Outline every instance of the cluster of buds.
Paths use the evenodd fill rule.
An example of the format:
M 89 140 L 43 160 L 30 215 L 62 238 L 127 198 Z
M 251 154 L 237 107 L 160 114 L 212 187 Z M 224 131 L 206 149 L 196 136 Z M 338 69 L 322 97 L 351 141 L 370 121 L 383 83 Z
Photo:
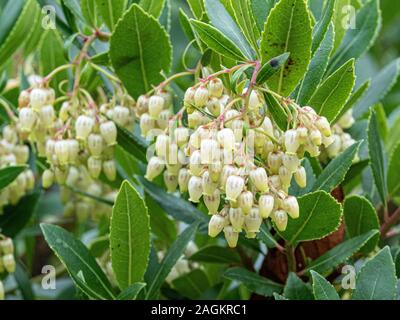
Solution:
M 345 132 L 345 130 L 351 128 L 355 121 L 352 114 L 352 108 L 344 114 L 332 128 L 332 132 L 333 142 L 327 147 L 323 149 L 319 158 L 321 162 L 326 162 L 330 159 L 334 158 L 352 145 L 356 142 L 349 133 Z M 355 163 L 359 161 L 358 154 L 353 161 Z
M 90 99 L 85 96 L 81 99 L 75 97 L 63 102 L 58 112 L 54 106 L 56 101 L 54 90 L 50 88 L 38 87 L 26 91 L 22 91 L 19 98 L 19 118 L 18 125 L 19 129 L 27 139 L 35 144 L 39 156 L 45 157 L 49 165 L 49 169 L 45 170 L 43 177 L 43 187 L 47 188 L 51 186 L 54 181 L 61 185 L 77 180 L 87 172 L 82 172 L 82 168 L 86 167 L 89 174 L 93 179 L 97 179 L 103 173 L 108 180 L 113 181 L 116 177 L 116 165 L 114 159 L 114 149 L 117 139 L 117 124 L 122 127 L 129 128 L 133 126 L 134 118 L 130 100 L 127 104 L 129 107 L 116 104 L 114 101 L 99 107 Z
M 14 256 L 14 247 L 12 239 L 0 234 L 0 275 L 4 273 L 4 272 L 9 273 L 14 273 L 16 268 L 16 264 Z M 0 300 L 4 300 L 5 293 L 4 292 L 4 287 L 0 279 Z
M 301 187 L 306 187 L 306 172 L 300 163 L 306 152 L 313 157 L 319 157 L 322 148 L 327 148 L 333 141 L 330 125 L 326 118 L 320 116 L 310 107 L 299 107 L 290 100 L 290 109 L 293 113 L 290 122 L 290 129 L 282 131 L 268 115 L 268 109 L 261 94 L 253 89 L 236 97 L 228 96 L 220 78 L 209 77 L 185 92 L 184 107 L 188 114 L 188 124 L 184 125 L 179 113 L 169 121 L 168 128 L 158 135 L 155 142 L 155 155 L 149 159 L 145 178 L 152 180 L 162 173 L 168 192 L 174 192 L 178 187 L 181 193 L 188 191 L 190 202 L 199 203 L 202 199 L 211 216 L 209 224 L 209 236 L 214 237 L 223 232 L 230 247 L 236 247 L 240 231 L 245 231 L 246 237 L 254 238 L 258 232 L 264 219 L 271 218 L 278 231 L 285 231 L 289 216 L 295 220 L 299 215 L 299 207 L 296 197 L 289 195 L 288 191 L 293 179 Z
M 10 166 L 23 165 L 27 165 L 29 158 L 29 147 L 21 143 L 20 142 L 18 131 L 14 126 L 10 124 L 3 127 L 0 142 L 0 168 L 5 168 Z M 32 190 L 35 182 L 33 173 L 30 169 L 26 169 L 9 185 L 0 191 L 0 214 L 2 214 L 5 206 L 9 204 L 13 205 L 17 204 L 22 197 L 28 192 Z

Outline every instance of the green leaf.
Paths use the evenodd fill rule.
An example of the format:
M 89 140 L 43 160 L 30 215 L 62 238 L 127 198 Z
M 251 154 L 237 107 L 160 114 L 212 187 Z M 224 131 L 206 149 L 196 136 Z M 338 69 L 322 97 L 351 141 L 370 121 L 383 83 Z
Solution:
M 332 23 L 327 32 L 318 49 L 315 53 L 311 61 L 307 71 L 303 79 L 292 96 L 294 97 L 298 104 L 303 105 L 307 105 L 307 104 L 322 80 L 326 70 L 331 52 L 333 48 L 334 33 L 333 26 Z
M 236 0 L 234 1 L 230 1 L 236 20 L 238 23 L 241 30 L 254 49 L 258 49 L 258 44 L 257 42 L 260 36 L 260 33 L 250 9 L 249 0 Z
M 147 162 L 146 159 L 146 153 L 147 145 L 144 140 L 139 137 L 134 133 L 131 132 L 124 128 L 117 125 L 118 134 L 117 137 L 117 141 L 118 145 L 122 147 L 126 151 L 137 159 L 143 162 Z
M 136 282 L 124 290 L 118 295 L 116 299 L 119 300 L 135 300 L 138 295 L 146 285 L 146 283 L 140 282 Z
M 345 177 L 347 172 L 350 168 L 352 164 L 353 160 L 357 153 L 362 142 L 357 142 L 349 147 L 339 155 L 335 158 L 326 166 L 313 185 L 312 190 L 322 190 L 330 192 L 342 182 Z
M 102 236 L 95 239 L 91 242 L 90 243 L 88 247 L 91 254 L 93 256 L 97 258 L 101 257 L 109 248 L 110 247 L 109 234 Z
M 375 105 L 383 99 L 390 91 L 394 85 L 395 85 L 400 74 L 400 57 L 389 64 L 381 71 L 377 75 L 372 78 L 369 88 L 364 96 L 356 104 L 353 109 L 353 114 L 355 118 L 359 118 L 365 114 L 371 106 Z
M 1 190 L 6 187 L 16 179 L 22 172 L 26 170 L 27 166 L 11 166 L 0 169 L 0 190 Z
M 309 284 L 304 283 L 295 273 L 291 272 L 290 272 L 284 289 L 283 294 L 287 299 L 292 300 L 314 300 L 314 298 Z
M 245 57 L 251 61 L 254 57 L 254 52 L 246 39 L 241 32 L 239 28 L 222 3 L 218 0 L 204 0 L 206 11 L 209 18 L 214 27 L 220 31 L 226 38 L 230 39 L 232 43 L 236 44 Z
M 334 287 L 329 283 L 326 279 L 316 272 L 311 270 L 311 273 L 313 284 L 312 284 L 314 296 L 316 300 L 340 300 L 340 298 Z
M 383 147 L 379 134 L 378 122 L 377 121 L 376 113 L 373 109 L 370 115 L 367 133 L 368 135 L 368 147 L 370 158 L 370 163 L 375 183 L 381 200 L 384 205 L 386 203 L 387 189 L 387 185 L 386 166 L 384 154 Z
M 274 293 L 278 293 L 282 292 L 282 285 L 272 281 L 253 272 L 246 270 L 248 269 L 238 267 L 228 269 L 224 274 L 224 277 L 231 280 L 237 281 L 241 283 L 249 290 L 263 296 L 269 297 L 273 295 Z
M 275 293 L 273 294 L 274 300 L 279 301 L 290 300 L 288 299 L 282 295 Z
M 165 30 L 154 17 L 151 16 L 136 4 L 133 4 L 129 10 L 125 13 L 118 23 L 111 37 L 110 46 L 110 58 L 115 71 L 123 83 L 130 95 L 134 98 L 149 91 L 152 85 L 156 85 L 164 79 L 160 72 L 168 73 L 171 67 L 172 51 L 169 37 Z
M 0 43 L 3 43 L 6 38 L 10 33 L 14 25 L 21 13 L 24 5 L 25 0 L 16 0 L 14 1 L 7 1 L 3 2 L 4 6 L 0 12 Z
M 57 30 L 49 29 L 44 34 L 41 41 L 40 46 L 40 60 L 41 72 L 44 76 L 48 74 L 58 67 L 62 65 L 67 63 L 67 62 L 64 56 L 64 45 L 62 40 Z M 51 85 L 55 90 L 59 91 L 58 87 L 61 82 L 66 79 L 68 75 L 67 71 L 63 71 L 56 74 L 51 83 Z
M 94 27 L 98 27 L 97 21 L 97 17 L 98 17 L 96 0 L 81 0 L 80 3 L 82 14 L 84 18 L 90 26 Z
M 263 63 L 270 60 L 270 59 L 286 52 L 290 52 L 291 54 L 285 66 L 281 71 L 272 77 L 267 83 L 272 90 L 283 95 L 289 95 L 303 77 L 306 71 L 311 58 L 311 50 L 312 38 L 311 21 L 305 0 L 281 0 L 271 11 L 269 15 L 262 34 L 261 43 L 261 54 Z
M 379 32 L 381 25 L 381 17 L 379 7 L 379 0 L 371 0 L 366 3 L 356 15 L 355 20 L 357 24 L 357 28 L 349 28 L 341 44 L 336 53 L 333 57 L 327 72 L 330 74 L 340 66 L 350 59 L 357 59 L 372 46 Z
M 34 192 L 26 195 L 20 200 L 16 206 L 8 206 L 4 208 L 4 213 L 0 217 L 0 229 L 3 234 L 9 237 L 14 237 L 27 225 L 34 214 L 37 207 L 38 202 L 42 192 Z
M 140 6 L 147 12 L 156 18 L 159 18 L 165 4 L 165 0 L 140 0 Z
M 350 96 L 355 83 L 354 64 L 353 58 L 346 63 L 324 81 L 318 88 L 310 99 L 309 103 L 315 110 L 319 114 L 326 117 L 330 122 L 334 121 Z
M 122 15 L 124 11 L 127 6 L 127 0 L 96 0 L 98 10 L 105 23 L 111 32 L 112 31 L 113 31 L 118 21 L 118 20 Z
M 332 197 L 324 191 L 317 191 L 298 198 L 300 210 L 299 218 L 295 219 L 289 219 L 286 230 L 279 233 L 283 238 L 293 245 L 301 241 L 306 241 L 319 239 L 324 237 L 335 231 L 339 226 L 342 212 L 341 205 Z
M 364 95 L 370 86 L 371 82 L 370 80 L 367 80 L 354 91 L 340 112 L 336 119 L 337 120 L 338 120 L 360 100 Z
M 258 28 L 261 32 L 264 28 L 264 25 L 271 10 L 274 6 L 276 4 L 277 0 L 250 0 L 251 4 L 252 12 Z
M 388 191 L 391 197 L 400 195 L 399 194 L 400 188 L 400 172 L 399 168 L 400 162 L 400 142 L 394 149 L 390 156 L 388 168 L 388 173 L 387 177 L 388 181 L 387 180 L 388 186 Z
M 124 181 L 118 193 L 113 209 L 110 228 L 110 244 L 112 267 L 119 285 L 121 289 L 125 289 L 134 283 L 142 281 L 147 267 L 150 250 L 150 236 L 149 217 L 147 209 L 143 200 L 135 189 L 126 181 Z
M 36 0 L 26 0 L 24 4 L 22 11 L 21 10 L 17 20 L 13 21 L 13 26 L 7 34 L 7 35 L 0 43 L 0 65 L 4 64 L 24 43 L 29 37 L 33 29 L 32 26 L 35 25 L 37 19 L 39 19 L 41 14 L 40 8 Z M 12 22 L 7 18 L 7 22 Z M 3 14 L 9 14 L 9 11 Z M 3 24 L 3 18 L 2 21 Z
M 171 246 L 163 260 L 161 262 L 157 270 L 151 279 L 148 283 L 146 295 L 146 299 L 154 299 L 161 286 L 173 267 L 182 255 L 188 243 L 193 239 L 198 227 L 198 223 L 196 222 L 186 228 L 177 238 Z
M 111 64 L 109 55 L 109 51 L 105 51 L 97 54 L 91 57 L 90 56 L 90 61 L 95 64 L 104 66 L 108 66 Z
M 235 263 L 240 263 L 240 258 L 239 254 L 235 251 L 227 248 L 214 245 L 210 245 L 212 246 L 207 246 L 199 250 L 190 257 L 191 262 L 192 261 L 208 263 L 224 263 L 228 264 Z
M 83 243 L 75 238 L 67 231 L 55 225 L 43 224 L 40 225 L 46 241 L 50 247 L 64 265 L 77 287 L 85 293 L 89 298 L 103 300 L 114 299 L 115 297 L 112 291 L 111 285 L 102 270 Z
M 270 232 L 268 227 L 266 223 L 263 223 L 260 228 L 259 234 L 258 232 L 257 235 L 257 239 L 261 240 L 268 248 L 273 248 L 278 247 L 279 244 L 278 243 L 275 239 Z
M 294 179 L 293 179 L 290 187 L 289 192 L 290 195 L 299 196 L 305 195 L 311 191 L 314 184 L 316 180 L 316 176 L 313 169 L 310 161 L 308 158 L 304 158 L 302 165 L 305 169 L 306 173 L 306 178 L 307 184 L 305 188 L 302 188 L 298 186 Z
M 183 199 L 168 193 L 163 189 L 151 182 L 140 176 L 136 177 L 141 183 L 144 187 L 146 191 L 158 204 L 162 208 L 171 216 L 179 221 L 181 221 L 190 224 L 194 222 L 200 221 L 203 223 L 208 223 L 208 219 L 206 215 L 197 209 L 197 208 L 187 201 Z
M 375 230 L 380 228 L 378 217 L 375 209 L 369 201 L 366 198 L 356 195 L 345 198 L 344 207 L 344 217 L 348 236 L 351 238 L 364 234 L 371 230 Z M 365 246 L 360 250 L 364 253 L 368 253 L 372 251 L 378 243 L 379 239 L 379 234 L 371 238 Z
M 356 287 L 351 298 L 354 300 L 396 300 L 397 296 L 397 283 L 395 266 L 390 252 L 390 248 L 387 246 L 380 251 L 373 258 L 366 262 L 357 275 L 356 282 Z
M 206 46 L 210 48 L 216 52 L 230 59 L 242 61 L 246 59 L 236 44 L 229 39 L 222 33 L 217 29 L 210 25 L 202 22 L 191 19 L 191 24 L 194 30 L 197 34 L 200 39 L 204 42 Z
M 264 64 L 260 70 L 257 76 L 257 84 L 262 84 L 272 77 L 286 62 L 290 55 L 290 53 L 285 53 L 277 57 L 273 58 Z
M 204 14 L 205 16 L 205 11 L 204 4 L 203 0 L 187 0 L 187 1 L 192 12 L 196 19 L 201 20 L 203 20 Z
M 334 11 L 335 1 L 336 0 L 327 0 L 325 4 L 325 7 L 322 16 L 314 27 L 313 31 L 312 52 L 313 53 L 319 48 L 321 43 L 326 36 L 326 33 L 330 27 Z M 332 32 L 333 30 L 333 23 L 332 25 Z M 332 34 L 332 39 L 333 37 L 333 32 Z M 333 43 L 332 45 L 333 48 Z M 333 38 L 332 41 L 333 42 Z
M 396 256 L 395 260 L 396 272 L 397 278 L 400 278 L 400 251 L 399 251 Z
M 344 262 L 354 254 L 358 252 L 368 241 L 377 235 L 379 235 L 379 230 L 372 230 L 364 234 L 345 241 L 325 253 L 313 261 L 304 269 L 304 273 L 313 270 L 322 274 L 329 272 L 340 264 Z
M 16 266 L 16 269 L 14 275 L 15 281 L 17 282 L 18 286 L 19 289 L 24 300 L 35 300 L 35 295 L 32 288 L 32 284 L 29 277 L 28 273 L 20 262 L 18 262 Z
M 172 283 L 174 287 L 181 295 L 190 299 L 196 299 L 200 298 L 205 291 L 211 287 L 210 281 L 207 275 L 203 270 L 199 269 L 195 269 L 190 272 L 179 277 L 173 280 Z
M 287 130 L 287 119 L 288 117 L 285 111 L 282 106 L 272 94 L 268 92 L 263 92 L 264 98 L 266 103 L 268 107 L 268 111 L 279 128 L 284 131 Z
M 82 12 L 80 2 L 82 1 L 80 0 L 62 0 L 62 2 L 70 11 L 75 17 L 83 22 L 85 22 L 85 19 Z

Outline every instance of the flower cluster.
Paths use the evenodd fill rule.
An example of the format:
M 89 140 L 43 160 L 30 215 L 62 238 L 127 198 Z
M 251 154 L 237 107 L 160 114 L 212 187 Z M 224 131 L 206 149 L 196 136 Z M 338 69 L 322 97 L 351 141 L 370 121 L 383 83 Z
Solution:
M 27 165 L 29 158 L 29 147 L 20 142 L 18 131 L 12 124 L 5 126 L 2 130 L 2 136 L 0 140 L 0 168 L 6 168 L 10 166 L 23 165 Z M 5 206 L 9 204 L 13 205 L 17 204 L 22 197 L 29 191 L 33 189 L 35 181 L 33 172 L 29 169 L 26 169 L 10 184 L 0 191 L 0 214 L 2 214 Z
M 0 274 L 5 273 L 3 272 L 10 273 L 14 273 L 16 268 L 16 263 L 14 257 L 14 246 L 11 238 L 8 238 L 0 234 Z M 1 280 L 0 281 L 0 300 L 4 300 L 4 287 Z
M 73 185 L 81 178 L 85 181 L 87 172 L 91 178 L 96 179 L 103 173 L 106 178 L 111 181 L 116 179 L 116 165 L 114 161 L 114 148 L 117 138 L 117 124 L 122 127 L 129 128 L 134 124 L 134 117 L 130 101 L 124 106 L 116 104 L 115 101 L 102 105 L 98 108 L 87 92 L 84 96 L 73 97 L 63 102 L 60 108 L 56 112 L 55 105 L 56 100 L 54 89 L 34 86 L 30 91 L 22 91 L 19 98 L 19 119 L 18 123 L 19 129 L 29 141 L 35 144 L 39 156 L 45 157 L 50 167 L 45 170 L 42 177 L 43 181 L 43 187 L 48 188 L 56 181 L 59 185 Z
M 230 247 L 236 247 L 239 234 L 243 229 L 248 238 L 254 238 L 259 230 L 263 219 L 271 218 L 278 230 L 283 231 L 287 228 L 288 216 L 294 219 L 299 217 L 299 207 L 296 197 L 289 195 L 288 191 L 293 178 L 300 187 L 306 187 L 306 173 L 300 162 L 306 151 L 313 157 L 319 157 L 322 147 L 328 148 L 333 142 L 330 124 L 325 117 L 320 116 L 310 107 L 300 107 L 290 101 L 291 113 L 290 129 L 283 131 L 278 127 L 270 116 L 262 95 L 257 90 L 245 90 L 243 94 L 238 96 L 228 95 L 221 80 L 215 77 L 209 77 L 187 90 L 184 99 L 184 108 L 188 115 L 187 125 L 182 122 L 183 111 L 171 118 L 166 129 L 157 135 L 155 143 L 155 155 L 149 159 L 145 178 L 152 180 L 162 173 L 167 190 L 172 193 L 179 187 L 181 194 L 188 191 L 190 202 L 199 203 L 202 199 L 210 214 L 209 235 L 215 238 L 222 230 Z

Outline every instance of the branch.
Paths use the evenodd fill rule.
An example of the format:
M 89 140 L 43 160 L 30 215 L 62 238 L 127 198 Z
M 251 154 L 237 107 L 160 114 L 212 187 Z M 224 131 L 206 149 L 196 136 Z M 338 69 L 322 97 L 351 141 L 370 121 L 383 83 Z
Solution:
M 389 217 L 387 219 L 382 225 L 381 228 L 381 238 L 384 238 L 389 230 L 390 230 L 390 228 L 398 222 L 400 221 L 400 208 L 397 208 L 395 212 Z

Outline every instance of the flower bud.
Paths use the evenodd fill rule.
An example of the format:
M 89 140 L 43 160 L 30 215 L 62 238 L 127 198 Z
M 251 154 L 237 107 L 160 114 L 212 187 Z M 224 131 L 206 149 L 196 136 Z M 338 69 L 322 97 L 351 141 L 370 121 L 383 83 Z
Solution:
M 287 226 L 288 218 L 287 213 L 284 211 L 279 209 L 274 212 L 272 216 L 272 219 L 274 222 L 279 231 L 285 231 Z
M 217 117 L 221 114 L 222 108 L 222 106 L 220 101 L 218 98 L 212 97 L 206 104 L 207 109 L 209 112 L 210 113 L 216 117 Z
M 77 219 L 79 223 L 82 223 L 86 222 L 90 215 L 91 207 L 87 202 L 86 202 L 81 201 L 77 203 L 76 208 L 76 213 Z
M 225 189 L 226 195 L 226 200 L 232 201 L 235 202 L 237 198 L 243 190 L 244 186 L 244 180 L 243 178 L 239 176 L 232 175 L 227 178 Z
M 237 142 L 241 142 L 243 138 L 243 135 L 244 121 L 239 119 L 236 119 L 232 121 L 231 125 L 231 129 L 233 130 L 235 137 L 235 141 Z
M 123 106 L 115 106 L 113 110 L 113 115 L 112 119 L 119 125 L 123 127 L 124 127 L 128 124 L 130 116 L 130 112 L 128 108 Z
M 146 136 L 150 130 L 154 129 L 155 125 L 155 120 L 151 118 L 149 114 L 145 113 L 146 114 L 142 114 L 140 118 L 140 124 L 141 134 L 143 137 L 147 137 Z
M 98 178 L 101 172 L 102 168 L 102 161 L 99 159 L 92 156 L 90 156 L 87 161 L 88 170 L 91 177 L 96 179 L 97 178 Z
M 322 136 L 320 131 L 316 129 L 312 129 L 310 133 L 310 139 L 313 144 L 317 146 L 320 146 L 322 143 Z
M 251 181 L 254 185 L 260 192 L 264 192 L 268 191 L 268 177 L 265 169 L 261 167 L 258 167 L 250 172 L 250 179 Z
M 268 159 L 268 165 L 272 173 L 278 173 L 280 167 L 282 163 L 282 153 L 278 152 L 273 152 L 269 154 Z
M 48 169 L 45 169 L 42 176 L 42 187 L 46 189 L 51 187 L 54 181 L 54 174 L 52 170 Z
M 255 110 L 261 103 L 259 98 L 257 92 L 253 90 L 254 91 L 251 91 L 249 99 L 249 107 L 251 110 Z
M 215 237 L 224 229 L 225 223 L 225 218 L 218 214 L 216 214 L 211 216 L 208 226 L 208 234 L 209 236 L 214 238 Z
M 23 108 L 28 106 L 30 102 L 30 93 L 26 90 L 22 90 L 18 98 L 18 106 L 19 108 Z
M 148 112 L 149 99 L 146 95 L 142 95 L 140 96 L 139 96 L 137 101 L 136 104 L 136 112 L 138 116 L 142 115 L 144 113 Z
M 55 119 L 55 114 L 54 107 L 51 105 L 44 105 L 39 112 L 39 116 L 41 123 L 45 128 L 49 128 L 52 127 Z
M 26 187 L 28 191 L 33 190 L 33 189 L 35 185 L 35 178 L 33 173 L 32 170 L 29 169 L 24 172 L 26 179 Z
M 299 216 L 299 206 L 296 197 L 292 196 L 289 196 L 283 200 L 283 207 L 284 209 L 289 215 L 292 219 L 297 219 Z
M 244 224 L 244 220 L 245 216 L 241 208 L 235 208 L 231 207 L 229 210 L 229 220 L 233 228 L 236 232 L 241 232 L 242 228 Z
M 272 137 L 274 136 L 274 130 L 273 125 L 270 118 L 266 116 L 263 121 L 262 126 L 263 131 L 269 136 Z
M 208 82 L 208 89 L 211 96 L 219 98 L 222 96 L 224 88 L 222 81 L 218 78 L 214 78 Z
M 205 86 L 201 85 L 196 89 L 194 97 L 194 102 L 195 106 L 200 108 L 205 106 L 209 98 L 209 92 L 207 88 Z
M 159 115 L 156 121 L 156 122 L 158 126 L 161 130 L 165 130 L 168 126 L 170 117 L 171 117 L 171 111 L 168 109 L 164 110 L 162 110 Z
M 68 149 L 68 153 L 69 163 L 73 164 L 77 164 L 76 163 L 78 159 L 79 149 L 79 143 L 77 140 L 73 139 L 68 139 L 67 141 L 66 139 Z
M 281 180 L 282 185 L 285 186 L 290 186 L 291 181 L 292 177 L 292 173 L 284 166 L 281 166 L 279 169 L 279 176 Z
M 220 192 L 217 188 L 212 195 L 204 195 L 203 198 L 205 204 L 209 212 L 209 214 L 215 214 L 219 211 L 218 210 L 220 203 Z
M 150 181 L 151 181 L 155 178 L 161 174 L 164 169 L 165 165 L 163 161 L 159 157 L 153 156 L 149 161 L 147 167 L 145 178 Z
M 238 200 L 238 204 L 239 206 L 242 210 L 245 215 L 247 215 L 250 211 L 252 207 L 254 202 L 253 197 L 253 193 L 249 191 L 244 191 L 239 195 Z
M 289 154 L 286 153 L 282 155 L 282 162 L 285 167 L 292 173 L 296 172 L 300 164 L 300 161 L 297 155 Z
M 32 130 L 35 124 L 37 117 L 35 113 L 32 109 L 28 108 L 22 108 L 19 112 L 19 118 L 21 129 L 22 131 L 29 132 Z
M 75 186 L 80 177 L 80 175 L 79 171 L 76 167 L 70 166 L 72 167 L 69 167 L 68 173 L 66 181 L 66 185 L 69 186 Z M 64 189 L 69 191 L 69 190 L 64 188 Z
M 222 147 L 226 150 L 234 150 L 235 142 L 235 136 L 233 131 L 229 128 L 224 128 L 218 132 L 217 137 L 218 141 Z
M 201 153 L 199 150 L 195 150 L 190 157 L 189 162 L 189 167 L 190 173 L 191 175 L 200 176 L 201 173 L 203 169 L 203 165 L 201 163 Z
M 195 88 L 191 87 L 189 87 L 186 91 L 184 95 L 184 106 L 188 108 L 189 107 L 191 107 L 191 105 L 194 105 L 194 98 L 196 90 Z
M 224 229 L 224 235 L 229 247 L 233 248 L 237 246 L 238 239 L 239 237 L 239 233 L 234 230 L 231 226 L 226 226 Z
M 328 121 L 325 117 L 320 117 L 316 122 L 315 124 L 322 134 L 323 135 L 326 137 L 329 137 L 332 133 L 331 134 L 331 129 L 330 125 Z
M 69 160 L 69 146 L 67 140 L 58 140 L 60 141 L 56 141 L 54 149 L 55 153 L 60 164 L 63 165 L 67 164 Z
M 329 157 L 331 158 L 335 158 L 339 153 L 341 149 L 342 145 L 341 139 L 339 135 L 335 134 L 333 135 L 334 139 L 333 143 L 330 144 L 326 149 L 327 152 Z
M 156 95 L 154 95 L 150 97 L 149 102 L 149 108 L 148 106 L 150 116 L 155 119 L 155 117 L 156 119 L 164 108 L 165 102 L 165 101 L 163 97 Z
M 170 137 L 165 134 L 161 134 L 159 135 L 158 135 L 156 140 L 155 147 L 156 154 L 160 157 L 166 158 L 167 156 L 169 146 L 171 142 L 170 139 Z
M 309 153 L 311 157 L 318 157 L 320 154 L 320 150 L 318 146 L 314 144 L 311 140 L 307 140 L 306 144 L 304 146 L 304 150 L 308 152 Z M 318 130 L 317 132 L 319 132 Z
M 220 185 L 224 190 L 229 176 L 237 174 L 236 173 L 236 168 L 230 165 L 224 165 L 222 169 Z
M 188 191 L 188 183 L 190 178 L 190 174 L 188 169 L 185 168 L 181 168 L 179 171 L 178 177 L 178 181 L 180 192 L 183 193 L 187 191 Z
M 299 139 L 297 135 L 297 131 L 293 129 L 286 131 L 284 136 L 285 138 L 285 145 L 287 153 L 292 154 L 296 154 L 297 151 L 300 145 L 300 143 Z
M 7 238 L 5 239 L 0 241 L 0 253 L 1 255 L 1 251 L 4 255 L 13 254 L 14 250 L 14 247 L 13 242 L 11 238 Z
M 17 164 L 25 164 L 28 162 L 29 158 L 29 147 L 25 145 L 18 145 L 14 147 L 14 152 L 16 159 Z
M 165 185 L 166 185 L 168 194 L 169 193 L 171 193 L 175 192 L 178 185 L 178 180 L 176 175 L 172 174 L 171 174 L 167 171 L 165 171 L 163 175 Z
M 258 202 L 259 204 L 259 212 L 261 216 L 261 217 L 265 219 L 269 217 L 274 207 L 274 197 L 270 195 L 261 195 Z
M 88 149 L 92 156 L 96 157 L 100 157 L 102 153 L 103 149 L 104 142 L 102 137 L 100 134 L 96 134 L 92 133 L 88 136 L 87 143 Z
M 209 169 L 211 180 L 214 182 L 219 182 L 220 180 L 221 173 L 222 169 L 222 165 L 221 162 L 216 162 L 216 163 L 209 165 Z
M 17 133 L 15 129 L 9 125 L 8 125 L 3 128 L 3 138 L 8 142 L 13 144 L 17 143 L 18 137 L 17 138 Z
M 10 273 L 14 273 L 16 268 L 16 263 L 13 254 L 7 254 L 2 257 L 2 259 L 3 265 L 6 271 L 6 272 Z
M 206 195 L 212 195 L 218 186 L 218 184 L 214 182 L 211 178 L 210 174 L 208 170 L 206 170 L 202 175 L 202 186 L 203 194 Z
M 183 127 L 179 127 L 174 130 L 174 137 L 176 144 L 180 147 L 184 146 L 188 141 L 189 139 L 189 131 L 187 128 Z
M 103 162 L 103 171 L 106 177 L 109 181 L 114 181 L 116 178 L 116 173 L 117 173 L 115 161 L 112 159 Z
M 88 116 L 82 115 L 80 115 L 77 119 L 75 124 L 76 138 L 82 140 L 86 140 L 87 136 L 88 137 L 92 130 L 94 126 L 94 119 Z
M 203 116 L 200 112 L 196 111 L 194 111 L 194 112 L 188 115 L 188 127 L 194 129 L 198 127 L 202 122 Z
M 200 149 L 201 153 L 201 164 L 211 164 L 216 163 L 220 156 L 220 153 L 219 146 L 217 141 L 212 139 L 205 139 L 201 141 L 201 145 Z
M 59 118 L 62 122 L 66 122 L 68 120 L 69 116 L 70 106 L 69 102 L 63 102 L 63 103 L 59 111 Z
M 352 109 L 350 109 L 339 119 L 338 124 L 338 125 L 344 129 L 345 129 L 351 128 L 355 121 L 353 117 L 353 114 Z
M 55 141 L 51 139 L 50 139 L 46 141 L 45 150 L 46 157 L 51 160 L 54 154 L 55 145 Z
M 300 188 L 305 188 L 306 186 L 307 179 L 306 174 L 305 168 L 303 166 L 299 166 L 295 173 L 294 172 L 294 177 L 296 182 Z
M 262 217 L 260 216 L 259 209 L 255 207 L 251 208 L 251 209 L 249 214 L 245 216 L 245 220 L 244 221 L 246 232 L 253 233 L 258 233 L 260 229 L 262 222 Z
M 47 93 L 45 89 L 37 88 L 35 89 L 33 89 L 30 94 L 30 104 L 33 109 L 38 111 L 39 109 L 47 103 Z
M 107 146 L 111 146 L 116 144 L 117 138 L 117 129 L 115 123 L 112 121 L 105 121 L 107 122 L 103 122 L 100 126 L 100 132 L 103 138 L 107 145 Z
M 196 176 L 192 176 L 189 180 L 188 185 L 189 196 L 189 201 L 196 203 L 198 203 L 202 195 L 202 180 L 201 178 Z

